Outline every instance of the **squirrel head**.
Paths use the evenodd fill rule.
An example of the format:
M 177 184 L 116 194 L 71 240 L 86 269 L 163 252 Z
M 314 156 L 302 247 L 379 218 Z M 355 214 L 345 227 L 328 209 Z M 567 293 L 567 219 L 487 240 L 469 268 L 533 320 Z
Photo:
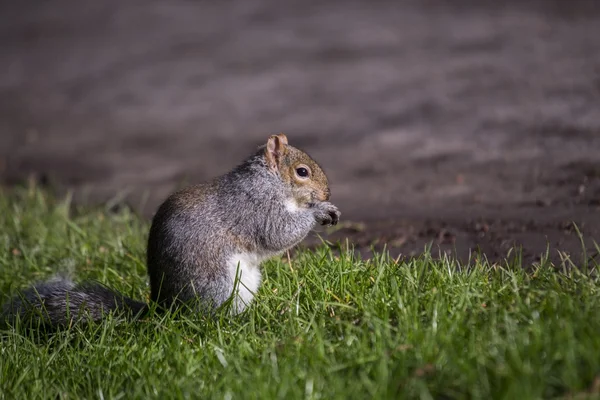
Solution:
M 306 153 L 288 144 L 288 138 L 283 134 L 272 135 L 268 140 L 264 150 L 268 168 L 274 173 L 278 174 L 291 191 L 294 198 L 299 205 L 304 205 L 316 201 L 327 201 L 330 197 L 330 191 L 327 178 L 320 166 Z

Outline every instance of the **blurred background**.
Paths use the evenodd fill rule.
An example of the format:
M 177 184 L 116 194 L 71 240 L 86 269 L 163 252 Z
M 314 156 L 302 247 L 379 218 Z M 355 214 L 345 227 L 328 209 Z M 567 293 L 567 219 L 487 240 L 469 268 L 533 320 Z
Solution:
M 548 244 L 576 252 L 578 243 L 569 222 L 576 221 L 591 239 L 598 235 L 600 196 L 600 3 L 596 0 L 513 0 L 297 1 L 255 0 L 223 1 L 59 0 L 49 1 L 25 0 L 0 3 L 0 182 L 9 188 L 30 178 L 63 190 L 75 190 L 77 201 L 97 204 L 118 197 L 148 217 L 174 188 L 225 173 L 274 133 L 286 132 L 291 144 L 306 150 L 324 166 L 332 184 L 332 201 L 339 205 L 347 222 L 356 222 L 336 234 L 350 237 L 360 246 L 387 243 L 400 254 L 415 254 L 428 240 L 464 255 L 481 248 L 492 258 L 501 256 L 514 243 L 523 245 L 532 260 Z

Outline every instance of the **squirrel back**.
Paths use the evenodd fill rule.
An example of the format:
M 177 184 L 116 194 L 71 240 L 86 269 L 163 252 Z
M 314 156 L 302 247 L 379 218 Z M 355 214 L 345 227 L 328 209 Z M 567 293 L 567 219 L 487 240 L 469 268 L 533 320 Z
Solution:
M 170 195 L 159 208 L 152 221 L 147 245 L 147 266 L 151 289 L 151 300 L 162 307 L 177 306 L 182 303 L 196 302 L 205 310 L 213 310 L 231 299 L 234 314 L 243 311 L 252 300 L 261 283 L 260 263 L 285 251 L 302 241 L 316 224 L 327 225 L 337 224 L 340 214 L 336 207 L 328 202 L 330 195 L 328 180 L 321 168 L 307 153 L 289 145 L 285 134 L 272 135 L 268 141 L 242 163 L 226 174 L 206 183 L 188 187 Z M 76 285 L 67 280 L 58 280 L 39 285 L 27 290 L 4 307 L 3 315 L 8 319 L 45 309 L 46 322 L 52 325 L 62 325 L 84 311 L 87 319 L 100 320 L 106 311 L 123 311 L 137 316 L 147 310 L 147 305 L 121 295 L 99 284 Z

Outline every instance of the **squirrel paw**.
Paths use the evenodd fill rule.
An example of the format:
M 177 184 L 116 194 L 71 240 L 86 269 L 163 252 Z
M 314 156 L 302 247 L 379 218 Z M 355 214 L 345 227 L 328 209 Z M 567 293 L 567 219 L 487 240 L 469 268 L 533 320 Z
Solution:
M 337 207 L 331 203 L 327 202 L 314 203 L 313 206 L 315 209 L 315 218 L 318 223 L 325 226 L 336 225 L 338 222 L 341 214 Z

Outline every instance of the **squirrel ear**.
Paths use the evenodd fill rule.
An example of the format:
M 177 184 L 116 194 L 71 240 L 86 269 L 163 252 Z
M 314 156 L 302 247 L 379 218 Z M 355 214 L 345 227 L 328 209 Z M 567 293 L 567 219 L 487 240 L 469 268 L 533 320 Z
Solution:
M 281 133 L 277 135 L 276 135 L 284 145 L 286 145 L 288 144 L 288 140 L 285 134 Z
M 278 165 L 281 158 L 286 152 L 287 138 L 284 134 L 280 134 L 276 135 L 272 135 L 268 140 L 265 151 L 265 155 L 267 160 L 268 166 L 274 171 L 278 170 Z

